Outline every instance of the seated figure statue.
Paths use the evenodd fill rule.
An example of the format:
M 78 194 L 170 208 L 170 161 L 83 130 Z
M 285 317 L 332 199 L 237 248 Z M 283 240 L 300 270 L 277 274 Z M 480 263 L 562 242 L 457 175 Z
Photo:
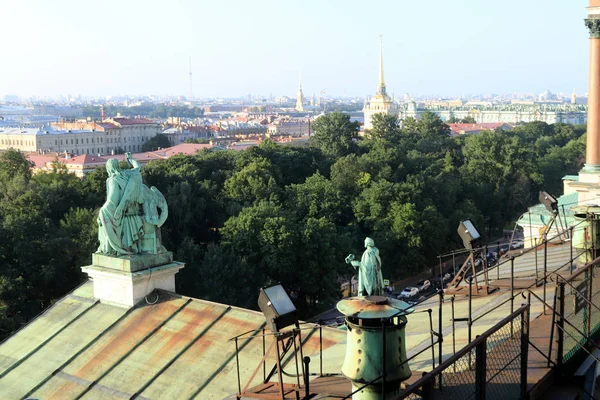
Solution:
M 139 164 L 132 157 L 131 153 L 127 153 L 127 161 L 132 165 L 132 169 L 119 170 L 118 159 L 111 159 L 107 161 L 106 167 L 108 174 L 107 185 L 107 200 L 101 208 L 97 221 L 99 228 L 98 234 L 100 245 L 97 251 L 104 254 L 113 255 L 130 255 L 144 253 L 151 253 L 155 254 L 166 251 L 160 242 L 160 227 L 166 220 L 168 213 L 166 199 L 155 187 L 149 188 L 143 184 Z

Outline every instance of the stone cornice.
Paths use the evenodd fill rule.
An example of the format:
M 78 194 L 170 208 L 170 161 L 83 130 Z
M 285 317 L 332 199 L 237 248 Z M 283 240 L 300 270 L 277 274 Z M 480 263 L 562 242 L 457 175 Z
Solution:
M 600 19 L 584 19 L 586 27 L 590 30 L 590 38 L 600 38 Z

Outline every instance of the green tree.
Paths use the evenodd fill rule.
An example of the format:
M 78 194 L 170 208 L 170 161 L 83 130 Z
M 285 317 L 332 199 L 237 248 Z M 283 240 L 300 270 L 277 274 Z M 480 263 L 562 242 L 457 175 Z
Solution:
M 350 115 L 335 111 L 332 113 L 321 116 L 313 123 L 313 135 L 311 138 L 311 144 L 322 150 L 327 155 L 334 158 L 342 157 L 355 151 L 355 141 L 358 137 L 358 133 L 360 129 L 360 124 L 356 121 L 350 121 Z
M 11 179 L 11 177 L 17 176 L 22 176 L 27 182 L 31 177 L 31 168 L 33 167 L 33 163 L 26 158 L 23 154 L 16 150 L 12 149 L 8 149 L 0 154 L 0 181 L 6 181 Z
M 302 184 L 295 184 L 288 186 L 288 194 L 290 206 L 301 218 L 309 217 L 318 219 L 323 218 L 334 223 L 340 223 L 347 222 L 342 219 L 342 216 L 347 216 L 350 210 L 347 204 L 345 204 L 340 192 L 331 181 L 317 172 L 316 174 L 310 177 Z
M 331 306 L 339 296 L 339 287 L 336 279 L 346 267 L 338 260 L 342 260 L 347 249 L 347 236 L 337 230 L 335 225 L 323 218 L 309 218 L 298 220 L 294 212 L 287 210 L 279 205 L 267 202 L 262 202 L 245 208 L 238 215 L 230 218 L 222 229 L 225 244 L 231 247 L 235 254 L 242 256 L 250 265 L 260 265 L 267 282 L 280 282 L 289 290 L 296 301 L 296 305 L 302 317 L 306 317 Z
M 251 205 L 256 201 L 266 200 L 277 201 L 279 197 L 278 172 L 271 162 L 263 158 L 257 158 L 244 167 L 239 171 L 235 172 L 225 183 L 224 188 L 228 197 L 245 206 Z
M 157 134 L 157 135 L 142 144 L 142 151 L 145 152 L 159 150 L 157 149 L 172 147 L 168 139 L 165 135 L 161 134 Z
M 382 139 L 386 140 L 391 143 L 397 142 L 398 137 L 400 133 L 400 121 L 396 115 L 389 115 L 381 113 L 377 113 L 372 116 L 372 128 L 368 130 L 368 134 L 373 138 L 378 139 Z

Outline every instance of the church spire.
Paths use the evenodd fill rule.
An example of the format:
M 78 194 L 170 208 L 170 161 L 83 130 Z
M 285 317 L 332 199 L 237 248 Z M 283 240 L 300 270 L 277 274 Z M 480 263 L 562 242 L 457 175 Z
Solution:
M 304 100 L 301 83 L 301 79 L 300 70 L 299 72 L 299 85 L 298 89 L 296 107 L 295 106 L 296 111 L 300 112 L 304 112 L 304 105 L 303 107 Z
M 379 82 L 378 87 L 377 94 L 386 95 L 387 95 L 386 90 L 386 88 L 384 78 L 383 61 L 382 40 L 382 36 L 381 34 L 379 35 L 380 39 L 380 48 L 379 69 Z

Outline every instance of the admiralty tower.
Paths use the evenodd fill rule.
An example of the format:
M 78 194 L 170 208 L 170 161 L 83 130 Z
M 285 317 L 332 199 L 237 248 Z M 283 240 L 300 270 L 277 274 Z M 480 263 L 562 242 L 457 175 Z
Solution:
M 380 46 L 379 69 L 379 81 L 376 94 L 366 102 L 363 109 L 364 115 L 364 129 L 372 129 L 372 117 L 374 114 L 381 113 L 389 115 L 399 115 L 399 106 L 388 96 L 384 79 L 383 59 L 382 42 L 382 38 L 380 34 Z

